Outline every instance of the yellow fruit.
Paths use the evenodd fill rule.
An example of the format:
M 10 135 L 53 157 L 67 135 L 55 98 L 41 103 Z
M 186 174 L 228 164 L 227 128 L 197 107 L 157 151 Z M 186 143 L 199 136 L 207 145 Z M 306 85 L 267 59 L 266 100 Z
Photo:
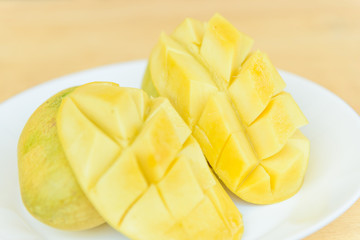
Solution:
M 110 225 L 132 239 L 175 239 L 239 239 L 243 231 L 242 219 L 238 210 L 210 170 L 198 144 L 192 135 L 191 131 L 175 110 L 167 99 L 161 97 L 152 99 L 140 89 L 122 88 L 116 86 L 97 83 L 91 83 L 79 87 L 66 97 L 63 101 L 57 117 L 59 138 L 69 162 L 82 189 L 97 210 Z
M 198 141 L 208 161 L 221 180 L 237 195 L 247 201 L 260 204 L 267 204 L 282 201 L 294 195 L 299 189 L 303 180 L 309 156 L 309 142 L 297 129 L 308 122 L 290 94 L 283 91 L 285 83 L 266 55 L 260 51 L 250 52 L 254 40 L 239 31 L 220 15 L 216 14 L 207 24 L 188 18 L 169 36 L 163 33 L 152 52 L 145 75 L 142 88 L 151 95 L 167 97 L 191 129 L 193 135 Z M 294 139 L 301 143 L 294 146 Z
M 18 145 L 18 162 L 20 189 L 24 205 L 33 216 L 42 222 L 53 227 L 66 230 L 81 230 L 91 228 L 102 224 L 104 221 L 90 203 L 82 191 L 73 174 L 58 138 L 56 116 L 63 98 L 75 89 L 71 88 L 63 91 L 57 94 L 48 100 L 37 109 L 28 121 L 21 134 Z

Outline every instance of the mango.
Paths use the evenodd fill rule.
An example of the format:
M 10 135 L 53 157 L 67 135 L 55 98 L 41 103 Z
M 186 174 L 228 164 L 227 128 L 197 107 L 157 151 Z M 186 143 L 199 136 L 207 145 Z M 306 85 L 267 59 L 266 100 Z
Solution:
M 63 98 L 64 98 L 75 89 L 70 88 L 55 95 L 49 99 L 34 112 L 26 124 L 21 134 L 18 144 L 18 165 L 20 189 L 23 202 L 28 211 L 37 219 L 46 224 L 59 229 L 70 230 L 82 230 L 91 228 L 104 223 L 103 219 L 97 212 L 82 191 L 73 173 L 66 157 L 58 136 L 58 125 L 56 117 Z
M 191 130 L 165 97 L 151 98 L 141 89 L 123 88 L 111 84 L 97 83 L 90 83 L 77 88 L 63 99 L 56 118 L 60 143 L 70 166 L 82 190 L 101 216 L 115 229 L 132 239 L 147 239 L 151 240 L 172 239 L 239 239 L 243 232 L 242 216 L 210 169 L 198 143 L 191 134 Z
M 259 50 L 251 52 L 253 41 L 249 36 L 240 32 L 224 18 L 217 13 L 206 23 L 188 18 L 170 35 L 162 33 L 150 56 L 148 65 L 144 77 L 142 87 L 151 96 L 162 96 L 168 98 L 192 131 L 192 135 L 197 139 L 211 167 L 228 188 L 241 198 L 249 202 L 259 204 L 270 204 L 284 200 L 294 195 L 300 188 L 304 178 L 309 157 L 310 141 L 297 129 L 307 124 L 307 120 L 290 94 L 284 91 L 286 85 L 267 55 Z

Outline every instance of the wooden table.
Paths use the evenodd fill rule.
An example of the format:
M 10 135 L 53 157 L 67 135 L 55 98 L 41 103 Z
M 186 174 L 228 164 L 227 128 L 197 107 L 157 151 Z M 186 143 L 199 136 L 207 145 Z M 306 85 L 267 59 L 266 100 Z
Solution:
M 275 65 L 280 68 L 305 77 L 326 87 L 344 99 L 359 113 L 360 107 L 360 0 L 311 0 L 295 1 L 265 0 L 243 1 L 167 1 L 163 0 L 145 1 L 105 1 L 101 2 L 83 1 L 10 1 L 2 0 L 0 4 L 0 102 L 26 89 L 51 79 L 77 71 L 112 63 L 147 58 L 161 31 L 169 32 L 186 17 L 190 16 L 206 21 L 217 11 L 230 20 L 235 26 L 255 39 L 257 47 L 268 53 Z M 360 200 L 335 221 L 309 237 L 306 240 L 360 239 Z

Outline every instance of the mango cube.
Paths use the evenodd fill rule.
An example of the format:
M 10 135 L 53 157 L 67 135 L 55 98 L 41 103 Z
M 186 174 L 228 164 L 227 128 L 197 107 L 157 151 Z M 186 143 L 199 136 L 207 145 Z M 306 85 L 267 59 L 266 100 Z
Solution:
M 182 46 L 173 39 L 163 34 L 162 35 L 159 44 L 159 49 L 155 49 L 153 54 L 159 54 L 160 59 L 166 59 L 166 62 L 156 62 L 149 66 L 149 71 L 158 71 L 162 78 L 168 79 L 167 84 L 159 83 L 158 87 L 164 91 L 169 93 L 173 92 L 177 92 L 177 94 L 172 95 L 171 101 L 173 102 L 182 101 L 181 107 L 178 110 L 189 125 L 192 125 L 199 117 L 208 97 L 213 93 L 217 91 L 216 85 L 211 80 L 211 76 L 207 69 L 192 57 L 190 53 L 186 53 Z M 166 71 L 165 65 L 170 67 L 172 71 Z M 198 89 L 202 89 L 202 91 L 198 91 Z
M 108 220 L 116 223 L 123 216 L 134 201 L 147 190 L 148 184 L 143 174 L 135 156 L 131 151 L 126 151 L 121 155 L 109 169 L 99 180 L 95 186 L 87 193 L 93 198 L 97 198 L 100 204 L 103 208 L 102 210 L 104 215 L 106 215 Z
M 239 131 L 243 131 L 242 130 L 241 126 L 237 120 L 236 116 L 232 110 L 231 111 L 231 106 L 227 99 L 225 94 L 221 93 L 216 94 L 218 95 L 213 95 L 209 100 L 206 105 L 198 122 L 197 127 L 203 132 L 205 140 L 204 141 L 203 137 L 198 136 L 199 142 L 209 141 L 209 148 L 214 152 L 208 159 L 211 165 L 215 165 L 225 144 L 231 133 Z M 194 131 L 195 136 L 197 136 L 197 131 L 198 130 Z M 215 138 L 211 136 L 218 136 Z M 206 152 L 206 149 L 203 150 Z
M 222 177 L 223 182 L 231 189 L 236 189 L 239 184 L 244 180 L 259 163 L 257 157 L 252 148 L 252 147 L 243 131 L 232 133 L 225 145 L 219 158 L 215 168 Z
M 195 19 L 190 18 L 186 18 L 183 23 L 176 28 L 172 35 L 174 39 L 181 43 L 181 44 L 185 45 L 189 47 L 191 51 L 199 52 L 200 50 L 200 45 L 203 37 L 204 31 L 204 23 Z
M 238 30 L 219 14 L 215 14 L 209 21 L 205 29 L 204 36 L 201 45 L 200 54 L 213 69 L 225 82 L 229 83 L 231 77 L 240 67 L 242 63 L 250 51 L 253 43 L 253 40 L 245 34 L 239 32 Z
M 250 54 L 248 58 L 242 66 L 239 73 L 234 76 L 229 90 L 230 95 L 236 108 L 246 125 L 250 125 L 264 110 L 269 103 L 272 97 L 281 92 L 285 87 L 285 83 L 275 68 L 270 61 L 266 54 L 259 51 Z
M 273 155 L 281 150 L 288 140 L 291 135 L 300 127 L 307 124 L 307 120 L 289 93 L 282 92 L 271 100 L 268 106 L 254 123 L 247 128 L 249 137 L 253 143 L 253 145 L 260 159 L 264 159 Z
M 192 209 L 198 205 L 204 197 L 204 194 L 201 188 L 197 182 L 197 180 L 186 157 L 178 158 L 169 172 L 161 181 L 158 185 L 159 190 L 165 202 L 173 216 L 177 219 L 180 220 L 187 216 L 187 215 L 191 213 Z M 177 200 L 181 198 L 183 200 L 180 202 Z M 182 181 L 182 184 L 177 184 Z M 185 196 L 184 193 L 188 193 Z

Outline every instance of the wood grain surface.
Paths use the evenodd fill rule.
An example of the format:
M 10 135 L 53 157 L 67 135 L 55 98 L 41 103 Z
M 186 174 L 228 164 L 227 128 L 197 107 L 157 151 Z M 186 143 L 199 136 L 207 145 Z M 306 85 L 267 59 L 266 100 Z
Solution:
M 0 0 L 0 102 L 5 100 L 26 89 L 54 78 L 78 71 L 107 64 L 147 58 L 161 31 L 171 32 L 185 17 L 193 17 L 204 21 L 209 19 L 215 12 L 219 12 L 232 22 L 238 29 L 254 38 L 256 43 L 255 47 L 266 51 L 277 67 L 305 77 L 329 89 L 349 103 L 359 114 L 360 110 L 360 0 L 318 0 L 284 1 L 277 0 L 219 1 L 188 0 L 178 1 L 155 0 L 151 1 L 62 1 L 48 0 L 8 1 Z M 307 238 L 307 240 L 360 240 L 360 200 L 345 213 L 333 222 Z

